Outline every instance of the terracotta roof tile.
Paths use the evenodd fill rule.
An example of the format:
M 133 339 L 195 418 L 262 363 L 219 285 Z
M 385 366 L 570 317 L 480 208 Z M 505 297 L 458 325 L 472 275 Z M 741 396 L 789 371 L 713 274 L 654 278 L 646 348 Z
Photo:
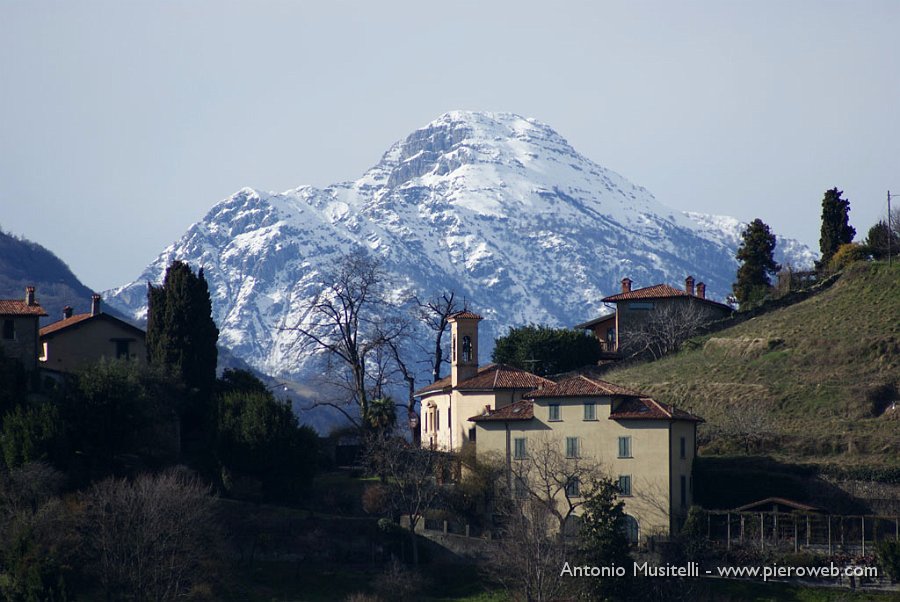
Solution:
M 466 310 L 457 312 L 448 316 L 448 320 L 452 321 L 453 320 L 462 318 L 463 319 L 473 319 L 482 320 L 483 317 L 470 311 Z
M 815 512 L 823 510 L 821 508 L 781 497 L 770 497 L 735 508 L 735 511 L 747 511 L 755 509 L 762 506 L 767 506 L 771 504 L 776 504 L 790 507 L 796 510 Z
M 502 364 L 489 364 L 480 368 L 475 376 L 457 384 L 457 390 L 485 390 L 508 389 L 534 389 L 540 386 L 552 385 L 554 382 L 523 370 Z M 451 389 L 451 377 L 447 376 L 415 392 L 415 395 L 419 395 Z
M 487 369 L 457 385 L 457 390 L 484 390 L 507 389 L 533 389 L 543 386 L 553 385 L 553 381 L 533 374 L 524 370 L 501 364 L 488 365 Z
M 83 314 L 78 314 L 62 320 L 50 324 L 40 329 L 40 336 L 44 336 L 50 334 L 86 320 L 93 316 L 89 313 L 85 313 Z
M 37 316 L 39 317 L 48 315 L 39 304 L 29 305 L 21 300 L 0 300 L 0 315 L 8 315 Z
M 476 422 L 499 421 L 525 421 L 533 419 L 534 415 L 533 410 L 533 402 L 526 400 L 522 400 L 517 402 L 510 404 L 496 410 L 488 411 L 480 415 L 469 418 L 470 421 Z
M 604 396 L 637 396 L 641 394 L 606 381 L 581 375 L 577 375 L 543 387 L 526 395 L 529 398 L 581 397 Z
M 717 306 L 732 311 L 731 307 L 727 305 L 711 299 L 689 294 L 685 290 L 676 288 L 666 284 L 658 284 L 652 286 L 633 290 L 626 293 L 621 293 L 606 297 L 600 300 L 603 302 L 611 302 L 616 303 L 621 301 L 686 297 L 692 298 L 700 302 Z
M 629 397 L 618 404 L 608 418 L 612 420 L 632 419 L 647 420 L 682 420 L 696 422 L 704 422 L 702 418 L 668 404 L 664 404 L 648 397 Z
M 114 323 L 141 336 L 145 335 L 145 331 L 123 320 L 104 312 L 101 312 L 95 315 L 89 313 L 79 314 L 70 317 L 50 324 L 40 329 L 40 336 L 42 337 L 51 335 L 60 331 L 83 323 L 91 319 L 101 320 Z
M 615 302 L 629 300 L 680 297 L 687 297 L 691 296 L 686 291 L 672 287 L 666 284 L 659 284 L 634 290 L 626 293 L 621 293 L 603 298 L 601 302 Z

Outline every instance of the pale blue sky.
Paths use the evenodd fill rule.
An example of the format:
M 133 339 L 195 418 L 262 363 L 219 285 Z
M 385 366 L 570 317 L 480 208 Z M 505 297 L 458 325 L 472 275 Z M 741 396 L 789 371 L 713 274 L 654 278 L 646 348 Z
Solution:
M 764 219 L 777 231 L 817 246 L 821 195 L 835 185 L 851 200 L 851 222 L 862 235 L 884 210 L 886 189 L 900 191 L 900 1 L 653 2 L 319 2 L 191 0 L 169 1 L 44 2 L 0 0 L 0 227 L 35 240 L 59 254 L 88 286 L 103 289 L 128 282 L 217 201 L 244 186 L 280 191 L 305 184 L 322 185 L 358 178 L 396 140 L 451 109 L 510 111 L 537 118 L 555 128 L 586 156 L 643 186 L 673 208 Z

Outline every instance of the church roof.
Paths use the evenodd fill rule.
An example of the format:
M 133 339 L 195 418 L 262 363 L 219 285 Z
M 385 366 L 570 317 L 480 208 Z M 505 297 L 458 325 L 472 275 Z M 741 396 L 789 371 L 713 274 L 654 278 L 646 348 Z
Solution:
M 489 390 L 526 390 L 535 389 L 539 387 L 552 385 L 554 382 L 518 368 L 502 364 L 489 364 L 479 368 L 475 376 L 459 383 L 455 389 L 466 391 Z M 448 391 L 452 390 L 451 381 L 451 376 L 447 376 L 415 392 L 416 396 L 441 391 Z

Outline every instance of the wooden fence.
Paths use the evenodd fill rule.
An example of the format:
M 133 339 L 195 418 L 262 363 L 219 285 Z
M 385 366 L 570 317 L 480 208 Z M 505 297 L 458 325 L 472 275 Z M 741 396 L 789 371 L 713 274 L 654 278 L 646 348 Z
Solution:
M 900 517 L 895 516 L 857 515 L 832 515 L 798 512 L 761 512 L 705 511 L 706 531 L 707 539 L 731 549 L 735 545 L 779 548 L 792 547 L 795 552 L 804 551 L 832 554 L 839 551 L 864 555 L 873 553 L 876 543 L 887 539 L 900 541 Z

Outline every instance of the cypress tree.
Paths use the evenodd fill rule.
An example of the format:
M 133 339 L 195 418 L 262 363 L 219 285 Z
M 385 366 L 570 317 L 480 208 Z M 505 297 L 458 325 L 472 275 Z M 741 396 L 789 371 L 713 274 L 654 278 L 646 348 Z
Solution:
M 773 255 L 776 244 L 776 238 L 768 225 L 758 218 L 749 224 L 742 234 L 742 243 L 736 255 L 737 259 L 742 262 L 737 272 L 737 281 L 732 285 L 735 296 L 742 307 L 761 300 L 769 290 L 770 286 L 769 274 L 773 275 L 781 268 L 774 260 Z
M 820 268 L 827 267 L 832 257 L 841 245 L 851 243 L 856 233 L 856 229 L 849 225 L 849 200 L 841 198 L 842 192 L 835 187 L 825 192 L 822 204 L 822 219 L 820 241 L 821 258 L 818 264 Z
M 212 318 L 212 309 L 208 286 L 202 268 L 196 276 L 188 264 L 176 260 L 168 267 L 162 286 L 154 286 L 148 283 L 148 304 L 147 345 L 150 362 L 163 367 L 196 394 L 198 401 L 205 403 L 211 399 L 216 379 L 217 350 L 216 345 L 219 332 Z

